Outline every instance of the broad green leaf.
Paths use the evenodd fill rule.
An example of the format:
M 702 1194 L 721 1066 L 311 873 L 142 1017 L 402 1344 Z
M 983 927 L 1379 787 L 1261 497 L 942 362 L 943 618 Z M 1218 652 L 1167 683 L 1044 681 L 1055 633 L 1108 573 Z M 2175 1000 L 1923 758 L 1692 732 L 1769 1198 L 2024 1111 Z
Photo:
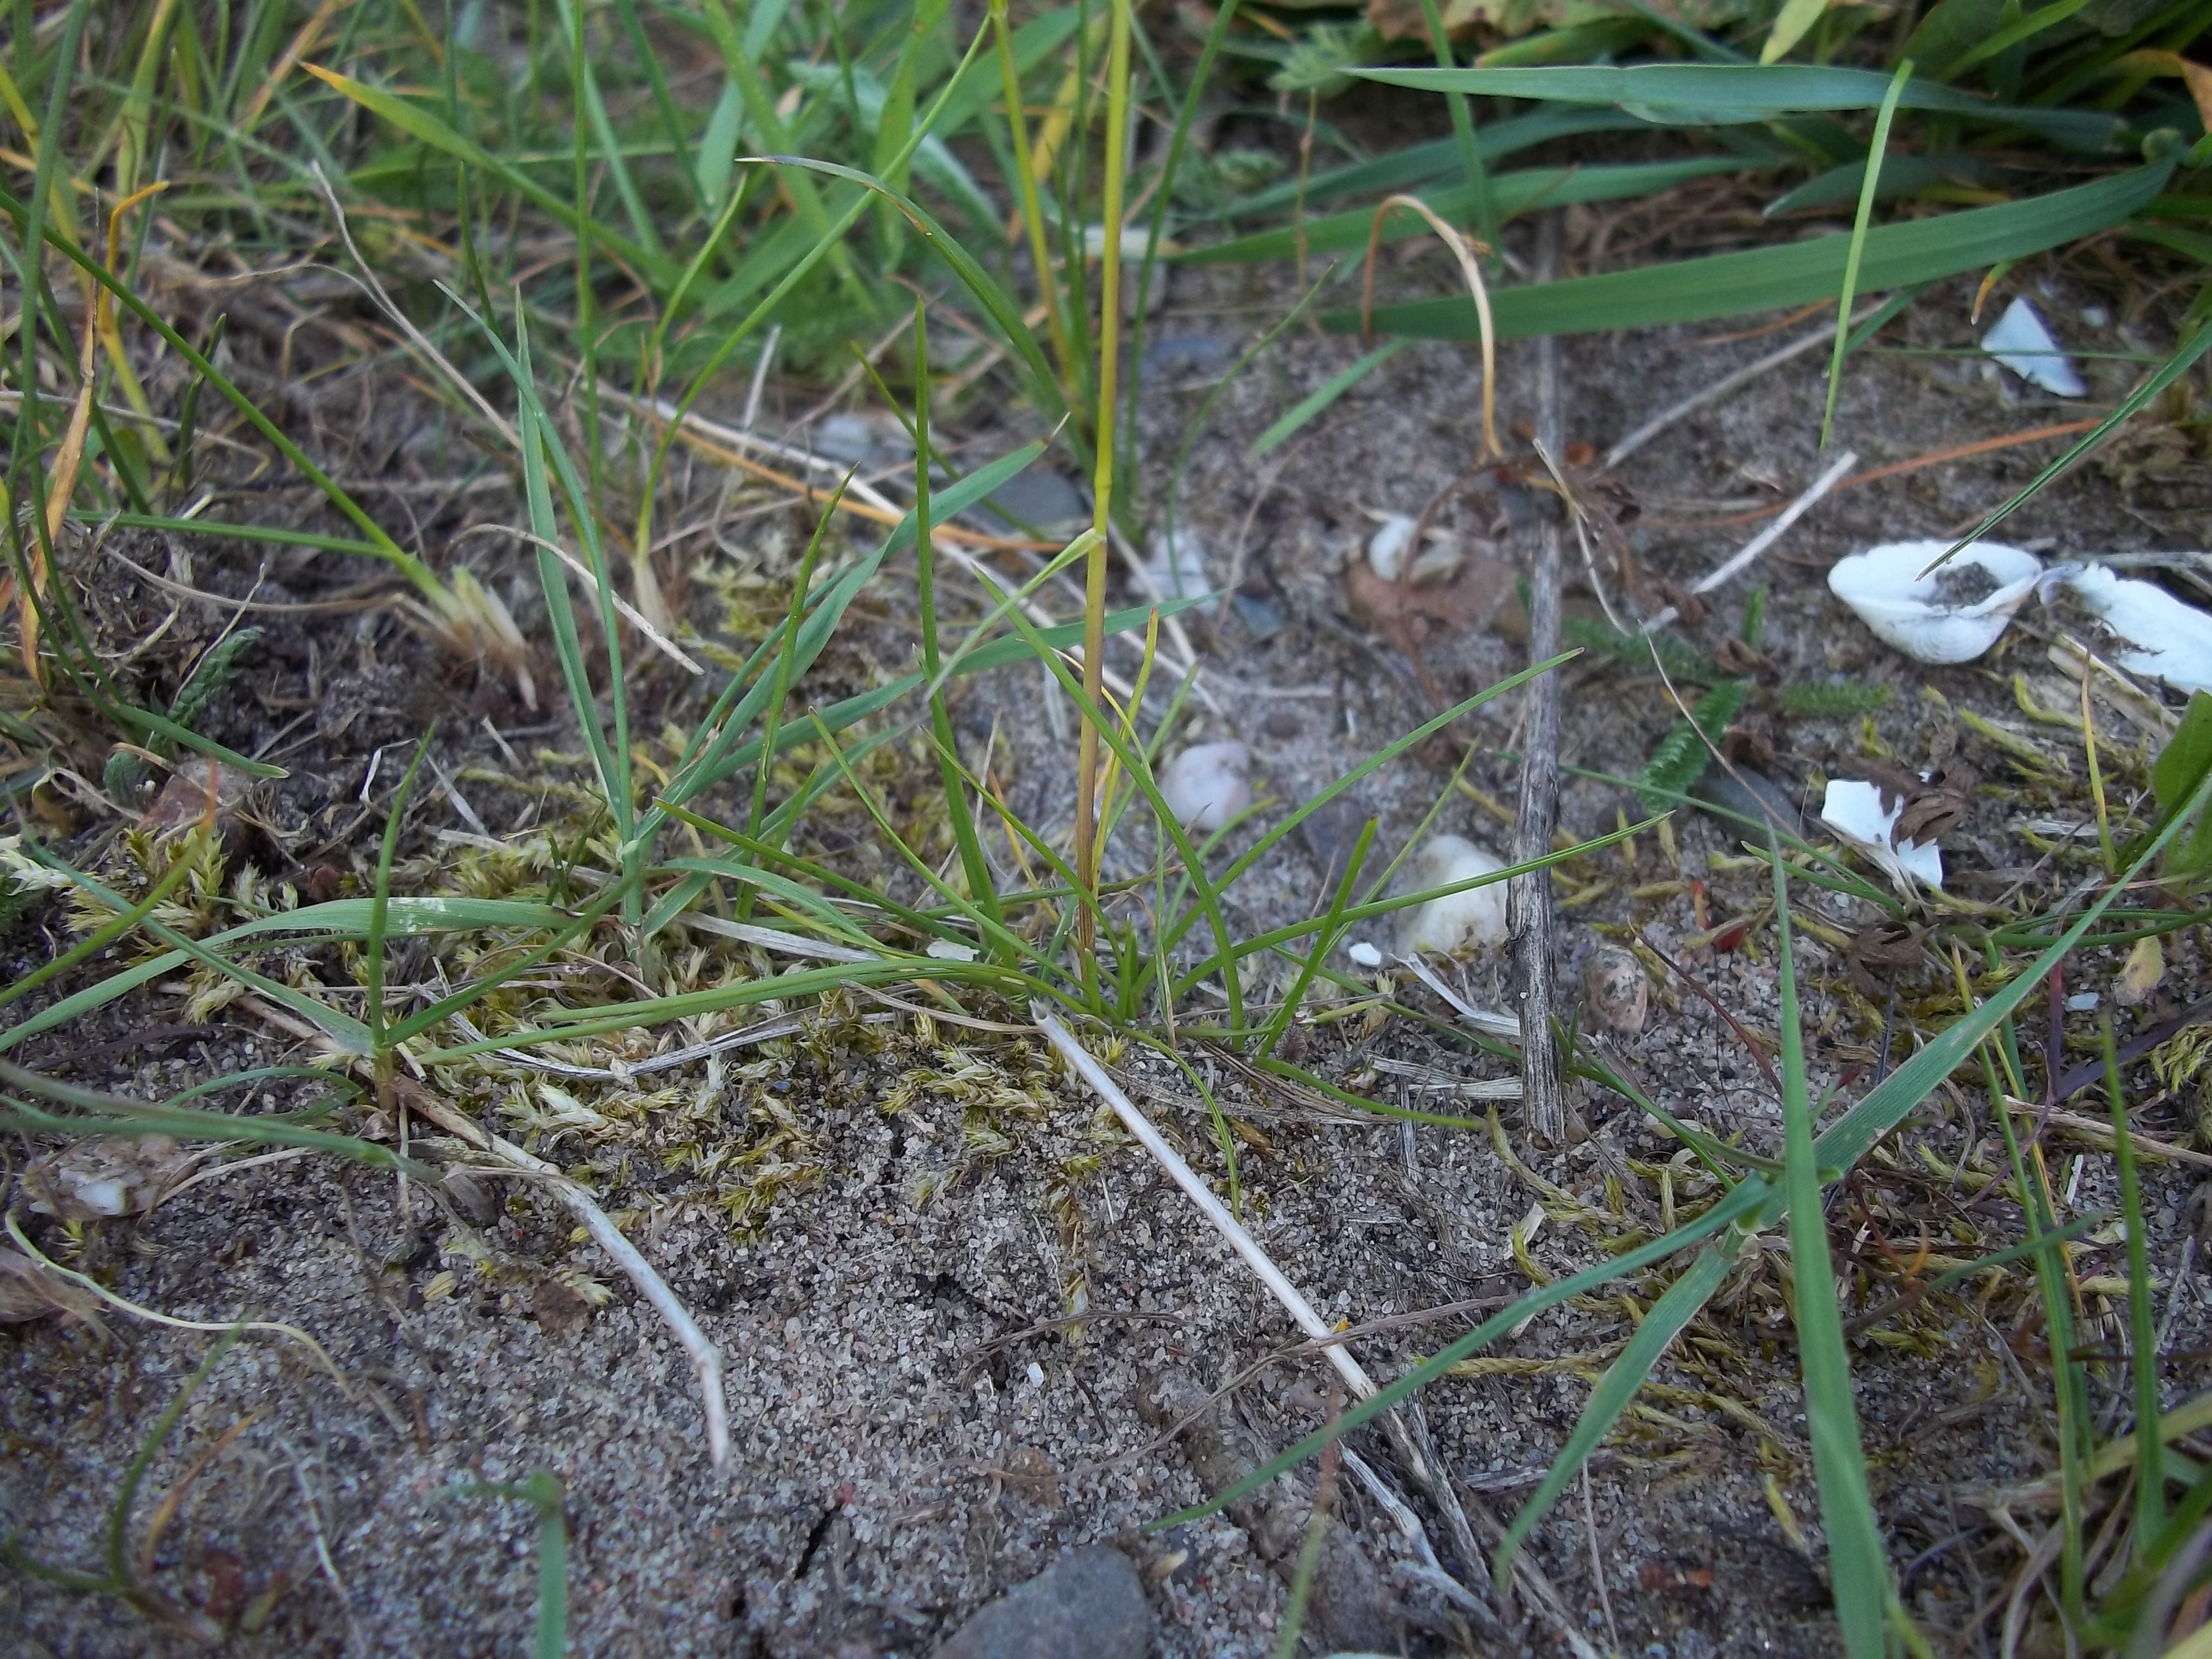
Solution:
M 1585 332 L 1701 320 L 1832 300 L 1839 295 L 1852 237 L 1840 233 L 1809 240 L 1492 293 L 1492 318 L 1499 337 Z M 1865 236 L 1858 284 L 1866 292 L 1888 291 L 2042 252 L 2103 231 L 2137 211 L 2165 185 L 2173 163 L 2165 160 L 2034 198 L 1875 228 Z M 1377 308 L 1373 322 L 1379 331 L 1421 337 L 1474 339 L 1479 335 L 1473 303 L 1463 298 L 1419 301 Z M 1324 315 L 1324 324 L 1340 331 L 1358 327 L 1357 313 L 1340 311 Z
M 1794 112 L 1877 108 L 1891 79 L 1884 71 L 1793 64 L 1648 64 L 1622 67 L 1597 65 L 1490 69 L 1364 69 L 1349 71 L 1361 78 L 1424 90 L 1618 106 L 1656 123 L 1698 125 L 1763 122 Z M 2112 149 L 2129 129 L 2121 118 L 2097 112 L 2003 105 L 1930 82 L 1918 82 L 1905 96 L 1906 107 L 1969 116 L 1995 123 L 2027 127 L 2069 148 L 2099 151 Z
M 1497 175 L 1486 181 L 1496 212 L 1510 216 L 1539 207 L 1632 198 L 1656 193 L 1701 178 L 1744 170 L 1745 161 L 1739 156 L 1704 156 L 1663 162 L 1534 169 Z M 1303 239 L 1308 254 L 1364 248 L 1370 234 L 1375 210 L 1361 209 L 1305 220 L 1301 227 L 1283 227 L 1168 257 L 1193 264 L 1241 263 L 1293 258 Z M 1474 209 L 1474 191 L 1463 185 L 1421 191 L 1421 198 L 1448 221 L 1464 221 Z M 1418 216 L 1402 212 L 1385 221 L 1382 239 L 1388 243 L 1426 232 Z

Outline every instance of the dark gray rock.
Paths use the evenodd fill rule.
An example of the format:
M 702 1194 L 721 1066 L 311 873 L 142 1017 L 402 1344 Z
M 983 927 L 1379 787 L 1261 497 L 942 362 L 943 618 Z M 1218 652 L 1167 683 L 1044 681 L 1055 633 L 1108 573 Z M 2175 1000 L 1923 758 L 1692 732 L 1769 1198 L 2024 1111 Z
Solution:
M 1150 1650 L 1152 1616 L 1137 1569 L 1127 1556 L 1109 1546 L 1092 1546 L 1074 1552 L 978 1612 L 937 1650 L 937 1659 L 1143 1659 Z

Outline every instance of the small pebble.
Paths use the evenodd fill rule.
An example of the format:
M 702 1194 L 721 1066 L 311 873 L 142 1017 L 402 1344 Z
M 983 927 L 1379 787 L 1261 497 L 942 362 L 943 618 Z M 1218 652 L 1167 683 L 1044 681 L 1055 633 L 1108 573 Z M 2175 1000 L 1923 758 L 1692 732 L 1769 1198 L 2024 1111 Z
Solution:
M 1297 737 L 1302 729 L 1302 723 L 1295 712 L 1287 708 L 1277 708 L 1269 714 L 1263 723 L 1263 730 L 1269 738 L 1278 740 L 1286 740 Z
M 1504 942 L 1507 935 L 1506 888 L 1504 883 L 1493 883 L 1429 901 L 1403 914 L 1399 930 L 1399 950 L 1404 956 L 1428 951 L 1447 955 Z M 1411 860 L 1407 885 L 1413 892 L 1446 886 L 1500 871 L 1506 866 L 1494 855 L 1457 836 L 1445 835 L 1434 837 Z
M 2087 992 L 2068 996 L 2065 1000 L 2065 1008 L 2070 1012 L 2084 1012 L 2095 1011 L 2101 1001 L 2100 994 L 2094 992 Z
M 1208 833 L 1219 829 L 1251 805 L 1252 796 L 1248 777 L 1251 761 L 1250 751 L 1243 743 L 1231 740 L 1194 745 L 1181 751 L 1160 774 L 1158 786 L 1176 820 L 1190 830 Z
M 1074 1552 L 978 1612 L 936 1650 L 937 1659 L 1143 1659 L 1151 1644 L 1152 1620 L 1138 1570 L 1126 1555 L 1107 1546 L 1092 1546 Z
M 1623 1036 L 1635 1036 L 1642 1031 L 1649 1012 L 1649 981 L 1642 965 L 1633 951 L 1620 945 L 1607 945 L 1596 948 L 1583 968 L 1584 1001 L 1593 1018 L 1607 1030 Z
M 1374 969 L 1382 966 L 1382 957 L 1381 951 L 1371 943 L 1363 940 L 1353 942 L 1347 946 L 1347 955 L 1355 964 L 1364 969 Z

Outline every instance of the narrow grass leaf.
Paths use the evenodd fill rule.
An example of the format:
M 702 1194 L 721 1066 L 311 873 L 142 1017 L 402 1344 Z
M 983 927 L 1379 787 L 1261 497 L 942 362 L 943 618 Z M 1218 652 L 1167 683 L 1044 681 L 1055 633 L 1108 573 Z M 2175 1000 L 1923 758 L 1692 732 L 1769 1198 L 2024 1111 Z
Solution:
M 1402 350 L 1408 341 L 1398 338 L 1384 343 L 1334 375 L 1272 423 L 1251 445 L 1247 454 L 1255 459 L 1266 455 L 1298 433 L 1370 374 Z
M 1914 66 L 1909 58 L 1899 65 L 1878 113 L 1870 144 L 1842 281 L 1834 350 L 1829 373 L 1819 447 L 1825 451 L 1829 440 L 1850 331 L 1850 318 L 1864 250 L 1891 127 L 1899 99 L 1912 75 Z
M 1803 1376 L 1807 1418 L 1831 1563 L 1832 1592 L 1846 1650 L 1856 1659 L 1882 1659 L 1893 1583 L 1887 1557 L 1873 1509 L 1829 1250 L 1806 1071 L 1785 869 L 1778 844 L 1769 842 L 1776 904 L 1785 1139 L 1784 1191 L 1788 1200 L 1794 1307 Z
M 1644 1316 L 1625 1350 L 1600 1380 L 1575 1427 L 1539 1485 L 1507 1529 L 1494 1553 L 1492 1570 L 1497 1581 L 1506 1581 L 1513 1558 L 1534 1527 L 1540 1522 L 1630 1403 L 1670 1344 L 1719 1288 L 1735 1259 L 1735 1251 L 1718 1245 L 1706 1246 Z

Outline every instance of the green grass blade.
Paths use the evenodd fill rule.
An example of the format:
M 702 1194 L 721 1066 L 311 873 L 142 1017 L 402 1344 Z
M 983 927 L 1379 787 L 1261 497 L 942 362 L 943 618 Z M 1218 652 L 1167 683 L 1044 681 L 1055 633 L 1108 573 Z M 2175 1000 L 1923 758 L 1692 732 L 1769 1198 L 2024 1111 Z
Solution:
M 571 78 L 583 106 L 592 138 L 632 227 L 637 244 L 665 264 L 665 249 L 627 163 L 602 96 L 588 50 L 575 52 Z M 583 20 L 576 9 L 577 0 L 558 0 L 558 13 L 564 40 L 581 40 Z M 583 204 L 579 203 L 579 222 L 584 222 Z
M 2040 471 L 2027 485 L 1943 554 L 1946 561 L 1970 543 L 1983 538 L 2116 432 L 2155 398 L 2185 375 L 2212 348 L 2212 324 L 2200 323 L 2193 333 L 2186 333 L 2172 357 L 2063 455 Z
M 387 1043 L 384 1004 L 386 957 L 385 948 L 390 903 L 390 879 L 406 807 L 435 731 L 434 723 L 420 742 L 387 811 L 374 876 L 364 942 L 367 1021 L 373 1061 L 387 1080 L 391 1055 Z
M 1499 291 L 1490 295 L 1496 334 L 1501 338 L 1596 331 L 1698 320 L 1829 301 L 1838 295 L 1851 238 L 1840 233 L 1806 241 Z M 1870 293 L 1902 288 L 2057 247 L 2109 228 L 2141 210 L 2165 186 L 2173 164 L 2166 159 L 2087 184 L 2017 202 L 1871 229 L 1863 240 L 1859 282 Z M 1463 297 L 1377 307 L 1373 324 L 1381 331 L 1423 337 L 1474 339 L 1478 332 L 1474 306 Z M 1325 325 L 1344 331 L 1358 329 L 1356 312 L 1325 314 Z
M 1907 58 L 1898 69 L 1878 113 L 1870 144 L 1842 282 L 1834 349 L 1829 373 L 1819 447 L 1825 451 L 1830 436 L 1850 330 L 1850 319 L 1863 252 L 1892 124 L 1899 99 L 1913 73 L 1913 64 Z
M 1346 926 L 1344 917 L 1374 839 L 1378 820 L 1370 816 L 1365 822 L 1346 861 L 1344 873 L 1315 937 L 1311 948 L 1284 1001 L 1261 1033 L 1255 1055 L 1261 1059 L 1271 1056 L 1297 1010 L 1318 967 L 1334 949 Z
M 1482 240 L 1495 248 L 1498 240 L 1498 209 L 1492 201 L 1480 152 L 1475 138 L 1470 98 L 1462 93 L 1445 94 L 1455 145 L 1460 159 L 1466 189 L 1469 192 L 1477 227 Z M 1438 69 L 1449 72 L 1455 67 L 1451 45 L 1436 0 L 1420 0 L 1420 9 Z
M 1770 842 L 1776 903 L 1785 1139 L 1784 1192 L 1788 1200 L 1795 1317 L 1801 1352 L 1808 1422 L 1830 1557 L 1832 1591 L 1846 1650 L 1853 1659 L 1883 1659 L 1888 1606 L 1893 1594 L 1891 1571 L 1870 1497 L 1846 1348 L 1838 1308 L 1808 1085 L 1792 945 L 1789 892 L 1778 847 Z
M 1540 1522 L 1632 1400 L 1673 1340 L 1718 1290 L 1735 1259 L 1734 1251 L 1712 1244 L 1703 1250 L 1644 1316 L 1626 1348 L 1600 1380 L 1576 1425 L 1540 1482 L 1509 1527 L 1493 1554 L 1492 1572 L 1497 1582 L 1507 1582 L 1512 1559 L 1534 1528 Z
M 1401 351 L 1409 343 L 1402 338 L 1389 341 L 1332 376 L 1275 421 L 1251 445 L 1247 453 L 1256 460 L 1295 435 L 1374 370 Z
M 404 550 L 341 487 L 318 466 L 228 379 L 149 305 L 52 224 L 43 226 L 44 239 L 167 343 L 188 365 L 232 403 L 244 418 L 340 513 L 362 531 L 380 556 L 400 569 L 441 614 L 450 614 L 453 601 L 448 591 L 426 564 Z M 30 209 L 0 188 L 0 211 L 28 229 Z M 25 399 L 25 409 L 34 406 L 38 399 Z
M 1826 14 L 1829 0 L 1785 0 L 1760 51 L 1760 64 L 1771 64 L 1785 56 Z
M 411 137 L 490 176 L 550 215 L 572 233 L 582 235 L 586 229 L 574 204 L 531 178 L 527 173 L 495 155 L 451 128 L 436 115 L 386 91 L 311 63 L 301 66 L 337 91 Z M 623 259 L 661 292 L 666 292 L 681 273 L 665 257 L 599 224 L 587 227 L 593 240 Z

